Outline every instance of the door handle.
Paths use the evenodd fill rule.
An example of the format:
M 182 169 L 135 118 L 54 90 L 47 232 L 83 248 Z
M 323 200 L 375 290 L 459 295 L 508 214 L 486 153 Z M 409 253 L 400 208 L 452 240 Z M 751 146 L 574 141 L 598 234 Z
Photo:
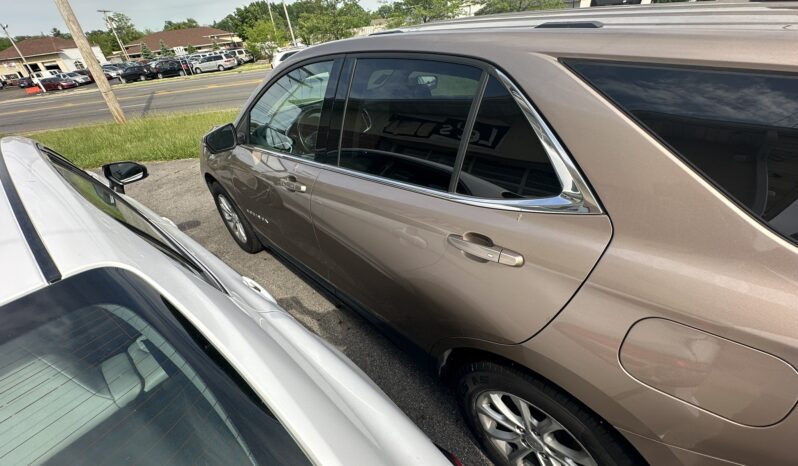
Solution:
M 489 238 L 476 234 L 468 233 L 464 236 L 452 234 L 447 237 L 447 242 L 454 247 L 462 251 L 466 254 L 486 262 L 493 262 L 513 267 L 521 267 L 524 263 L 523 255 L 519 253 L 493 244 Z
M 303 193 L 307 191 L 307 186 L 297 181 L 295 177 L 291 176 L 285 179 L 281 179 L 280 183 L 285 189 L 291 192 L 298 192 Z

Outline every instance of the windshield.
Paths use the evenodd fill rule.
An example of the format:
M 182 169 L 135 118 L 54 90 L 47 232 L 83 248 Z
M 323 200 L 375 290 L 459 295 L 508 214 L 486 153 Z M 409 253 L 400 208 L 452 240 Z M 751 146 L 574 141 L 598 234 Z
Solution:
M 110 268 L 85 271 L 0 307 L 4 331 L 0 335 L 0 460 L 4 464 L 221 464 L 308 464 L 308 460 L 283 426 L 217 350 L 162 296 L 134 273 L 120 269 Z
M 81 196 L 101 211 L 108 215 L 165 254 L 197 275 L 211 285 L 224 292 L 224 288 L 204 267 L 185 254 L 172 240 L 151 223 L 149 219 L 107 186 L 73 165 L 61 156 L 50 151 L 46 151 L 56 170 Z

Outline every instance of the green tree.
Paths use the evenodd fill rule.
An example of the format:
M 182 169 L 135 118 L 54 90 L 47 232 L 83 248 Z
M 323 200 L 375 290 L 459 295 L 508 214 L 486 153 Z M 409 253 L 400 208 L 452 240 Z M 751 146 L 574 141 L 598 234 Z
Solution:
M 484 0 L 481 2 L 484 6 L 474 15 L 484 15 L 534 10 L 545 10 L 565 8 L 565 3 L 561 0 Z
M 112 55 L 113 51 L 119 48 L 117 43 L 111 32 L 103 30 L 94 30 L 86 33 L 86 37 L 91 44 L 99 46 L 105 56 Z
M 309 12 L 299 15 L 298 28 L 299 34 L 307 44 L 337 40 L 350 37 L 354 34 L 354 29 L 368 25 L 371 18 L 370 14 L 363 9 L 356 0 L 315 0 L 315 7 Z
M 11 42 L 8 38 L 4 37 L 0 37 L 0 51 L 2 51 L 12 46 Z
M 464 0 L 403 0 L 394 3 L 394 12 L 389 21 L 389 26 L 394 27 L 405 25 L 419 24 L 437 20 L 449 19 L 457 17 L 462 12 L 464 5 Z
M 64 33 L 59 29 L 55 27 L 53 27 L 50 32 L 50 36 L 57 38 L 67 39 L 71 39 L 71 35 L 68 33 Z
M 142 42 L 141 45 L 141 57 L 145 59 L 151 59 L 154 57 L 152 52 L 147 45 L 147 44 Z
M 127 45 L 142 37 L 144 34 L 135 27 L 129 17 L 121 13 L 113 13 L 109 18 L 119 37 L 123 44 Z
M 186 50 L 187 54 L 192 54 L 196 53 L 197 49 L 192 44 L 188 44 L 190 45 L 187 45 Z
M 198 22 L 192 18 L 188 18 L 184 21 L 179 21 L 175 22 L 167 20 L 164 24 L 163 30 L 166 31 L 173 30 L 194 28 L 199 27 Z
M 159 50 L 160 56 L 164 57 L 168 57 L 173 56 L 175 55 L 174 51 L 170 48 L 167 45 L 164 40 L 159 40 Z

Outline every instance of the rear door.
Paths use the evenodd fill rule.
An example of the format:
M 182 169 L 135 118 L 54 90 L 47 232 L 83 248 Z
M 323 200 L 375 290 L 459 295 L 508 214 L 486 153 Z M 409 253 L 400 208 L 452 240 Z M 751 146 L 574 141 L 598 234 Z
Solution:
M 343 294 L 369 309 L 427 349 L 442 337 L 471 337 L 512 344 L 527 339 L 553 318 L 580 286 L 610 240 L 611 226 L 562 148 L 518 90 L 498 72 L 479 63 L 452 58 L 381 55 L 357 58 L 350 87 L 340 86 L 329 144 L 338 155 L 337 166 L 322 170 L 314 186 L 312 212 L 320 248 L 329 266 L 328 278 Z
M 275 246 L 304 266 L 321 273 L 326 273 L 312 226 L 310 207 L 311 192 L 319 172 L 318 163 L 324 156 L 324 151 L 316 152 L 317 135 L 326 125 L 324 121 L 331 105 L 340 61 L 326 59 L 318 62 L 306 63 L 295 67 L 273 80 L 253 102 L 239 132 L 246 133 L 247 142 L 234 149 L 229 165 L 232 170 L 233 187 L 238 204 L 257 231 Z

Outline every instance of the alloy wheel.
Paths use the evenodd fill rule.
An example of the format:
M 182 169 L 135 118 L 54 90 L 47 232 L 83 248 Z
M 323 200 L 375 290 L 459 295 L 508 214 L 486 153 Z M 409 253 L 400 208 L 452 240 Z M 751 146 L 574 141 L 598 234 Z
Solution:
M 199 74 L 203 71 L 199 68 L 197 68 L 194 70 L 195 74 Z
M 224 71 L 224 67 L 221 65 L 219 65 L 218 68 L 219 71 Z
M 157 75 L 158 79 L 163 79 L 163 77 L 164 77 L 162 73 L 159 72 Z
M 217 198 L 222 215 L 225 222 L 230 230 L 241 243 L 247 243 L 247 236 L 242 222 L 229 200 L 223 194 L 219 194 Z
M 597 462 L 573 434 L 554 418 L 527 401 L 515 395 L 500 391 L 485 391 L 476 398 L 476 409 L 480 426 L 490 441 L 511 465 L 518 466 L 598 466 Z
M 146 79 L 145 75 L 140 75 L 139 78 L 140 81 L 145 81 Z

